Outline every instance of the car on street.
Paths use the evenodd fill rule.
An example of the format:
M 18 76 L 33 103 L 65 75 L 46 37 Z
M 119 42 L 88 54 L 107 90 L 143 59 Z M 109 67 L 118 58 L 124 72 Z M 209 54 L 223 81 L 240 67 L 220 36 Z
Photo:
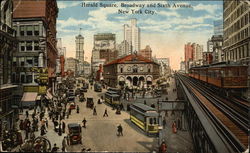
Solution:
M 98 92 L 102 92 L 102 85 L 99 83 L 95 83 L 94 86 L 94 91 Z
M 81 135 L 82 131 L 81 126 L 79 123 L 69 123 L 68 126 L 68 143 L 69 145 L 76 144 L 82 144 L 82 135 L 81 137 L 82 133 Z

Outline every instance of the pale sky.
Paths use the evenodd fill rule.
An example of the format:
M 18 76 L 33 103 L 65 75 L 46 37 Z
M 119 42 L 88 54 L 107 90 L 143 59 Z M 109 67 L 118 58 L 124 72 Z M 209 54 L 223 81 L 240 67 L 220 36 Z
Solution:
M 184 59 L 184 45 L 189 42 L 194 42 L 203 45 L 204 50 L 206 51 L 206 42 L 213 34 L 213 21 L 218 20 L 222 20 L 222 1 L 178 1 L 146 1 L 131 2 L 121 1 L 117 2 L 111 1 L 84 1 L 87 3 L 98 3 L 98 7 L 82 7 L 82 1 L 58 1 L 59 13 L 57 23 L 57 37 L 62 39 L 63 48 L 65 46 L 67 50 L 66 57 L 75 57 L 75 36 L 79 34 L 79 29 L 82 28 L 81 34 L 85 37 L 84 43 L 85 57 L 87 57 L 87 61 L 91 61 L 91 53 L 93 46 L 93 35 L 99 33 L 112 33 L 116 34 L 116 43 L 120 43 L 123 39 L 123 24 L 130 24 L 130 18 L 137 18 L 137 24 L 141 30 L 141 49 L 144 49 L 146 45 L 150 45 L 154 55 L 159 58 L 168 57 L 170 58 L 170 66 L 174 69 L 178 70 L 181 59 Z M 144 8 L 134 7 L 120 7 L 121 3 L 132 4 L 146 4 Z M 145 7 L 147 4 L 159 4 L 169 4 L 170 8 L 151 7 Z M 182 4 L 189 5 L 192 7 L 184 8 L 179 8 L 173 7 L 173 4 Z M 100 3 L 105 4 L 116 4 L 118 7 L 100 7 Z M 118 9 L 129 10 L 129 14 L 118 14 Z M 143 14 L 132 14 L 132 9 L 137 10 L 142 9 Z M 144 13 L 145 10 L 149 10 L 157 12 L 153 15 L 147 14 Z

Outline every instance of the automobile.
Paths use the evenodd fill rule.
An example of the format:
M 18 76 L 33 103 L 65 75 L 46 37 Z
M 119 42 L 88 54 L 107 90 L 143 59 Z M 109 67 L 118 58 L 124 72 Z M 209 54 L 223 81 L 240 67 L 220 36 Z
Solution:
M 84 85 L 81 89 L 84 91 L 82 92 L 87 92 L 88 87 L 85 83 Z
M 75 102 L 71 102 L 70 105 L 70 107 L 69 107 L 71 110 L 76 108 L 76 106 Z
M 102 85 L 98 83 L 95 83 L 94 86 L 94 91 L 98 92 L 102 92 Z
M 87 98 L 87 100 L 86 107 L 89 108 L 93 109 L 94 104 L 93 99 L 94 98 Z
M 68 139 L 69 137 L 68 141 L 69 145 L 76 144 L 82 144 L 82 138 L 81 134 L 82 132 L 81 125 L 78 123 L 69 123 L 68 126 Z

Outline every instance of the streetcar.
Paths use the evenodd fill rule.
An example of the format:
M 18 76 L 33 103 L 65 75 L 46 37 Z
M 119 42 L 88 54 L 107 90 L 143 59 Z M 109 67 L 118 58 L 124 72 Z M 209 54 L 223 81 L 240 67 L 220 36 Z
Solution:
M 113 106 L 114 105 L 120 105 L 121 104 L 120 99 L 120 94 L 119 96 L 116 92 L 112 91 L 107 91 L 105 94 L 105 102 Z
M 141 103 L 134 103 L 130 108 L 130 118 L 131 122 L 132 122 L 140 128 L 145 131 L 147 135 L 158 135 L 159 133 L 159 121 L 158 119 L 159 115 L 156 110 L 157 109 L 153 108 Z
M 116 92 L 120 97 L 121 95 L 121 89 L 115 88 L 108 88 L 108 91 L 111 91 Z

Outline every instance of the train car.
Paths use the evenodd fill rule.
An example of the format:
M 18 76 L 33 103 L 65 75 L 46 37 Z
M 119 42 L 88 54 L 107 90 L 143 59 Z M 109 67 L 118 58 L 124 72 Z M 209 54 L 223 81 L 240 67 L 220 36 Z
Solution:
M 141 103 L 135 103 L 133 104 L 132 104 L 130 112 L 130 118 L 131 122 L 132 122 L 147 133 L 147 135 L 158 135 L 159 131 L 159 121 L 158 119 L 159 115 L 156 110 L 157 109 L 148 106 Z
M 244 65 L 235 64 L 223 62 L 215 64 L 211 64 L 210 66 L 194 67 L 189 70 L 189 76 L 198 80 L 200 80 L 213 85 L 220 88 L 233 89 L 247 88 L 247 72 L 248 66 Z
M 105 102 L 113 106 L 116 106 L 121 104 L 120 99 L 120 95 L 117 94 L 117 92 L 111 91 L 107 91 L 105 94 Z

